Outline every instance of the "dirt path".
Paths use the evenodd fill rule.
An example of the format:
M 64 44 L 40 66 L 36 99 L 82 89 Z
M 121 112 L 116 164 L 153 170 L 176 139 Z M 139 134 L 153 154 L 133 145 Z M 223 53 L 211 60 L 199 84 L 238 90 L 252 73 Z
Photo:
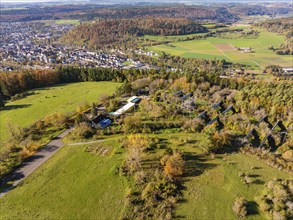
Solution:
M 22 163 L 15 171 L 5 176 L 1 179 L 0 180 L 0 188 L 4 188 L 5 190 L 4 191 L 0 193 L 0 198 L 2 197 L 8 192 L 14 188 L 32 173 L 46 161 L 51 157 L 60 149 L 64 146 L 64 143 L 60 140 L 64 137 L 73 129 L 71 128 L 63 132 L 55 139 L 50 142 L 44 147 L 34 155 L 27 160 Z
M 95 141 L 85 142 L 81 142 L 77 143 L 67 144 L 67 146 L 75 146 L 89 144 L 99 143 L 105 141 L 103 140 L 97 140 Z

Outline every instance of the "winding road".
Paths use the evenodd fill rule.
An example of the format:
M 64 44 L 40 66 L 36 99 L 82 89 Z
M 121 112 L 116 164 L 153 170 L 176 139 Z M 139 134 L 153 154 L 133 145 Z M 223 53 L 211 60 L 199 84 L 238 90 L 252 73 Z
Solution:
M 4 191 L 0 193 L 0 198 L 2 197 L 15 187 L 26 178 L 31 174 L 46 161 L 51 157 L 60 149 L 65 145 L 61 140 L 64 137 L 73 129 L 71 128 L 69 129 L 68 129 L 63 132 L 53 140 L 35 154 L 23 162 L 17 169 L 0 179 L 0 188 L 4 188 L 5 190 Z

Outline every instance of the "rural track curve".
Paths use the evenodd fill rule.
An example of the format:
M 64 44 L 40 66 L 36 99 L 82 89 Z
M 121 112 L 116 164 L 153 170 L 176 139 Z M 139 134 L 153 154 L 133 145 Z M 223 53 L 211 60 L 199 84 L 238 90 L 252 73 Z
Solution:
M 3 189 L 5 190 L 0 193 L 0 198 L 2 197 L 14 188 L 31 174 L 39 167 L 51 157 L 59 150 L 66 145 L 60 140 L 64 137 L 71 132 L 72 128 L 69 128 L 63 132 L 41 149 L 35 154 L 23 162 L 17 169 L 0 179 L 0 188 L 5 188 Z M 8 183 L 13 182 L 11 185 Z

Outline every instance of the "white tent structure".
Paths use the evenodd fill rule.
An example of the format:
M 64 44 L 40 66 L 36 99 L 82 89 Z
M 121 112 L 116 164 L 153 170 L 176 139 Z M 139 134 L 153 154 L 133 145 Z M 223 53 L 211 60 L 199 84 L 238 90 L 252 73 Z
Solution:
M 110 114 L 117 116 L 118 116 L 124 113 L 130 109 L 134 106 L 135 106 L 136 102 L 139 98 L 137 96 L 133 96 L 127 100 L 127 104 L 122 107 L 116 111 Z
M 124 113 L 130 109 L 134 106 L 135 106 L 135 103 L 130 102 L 128 103 L 116 111 L 111 114 L 117 116 L 118 116 Z

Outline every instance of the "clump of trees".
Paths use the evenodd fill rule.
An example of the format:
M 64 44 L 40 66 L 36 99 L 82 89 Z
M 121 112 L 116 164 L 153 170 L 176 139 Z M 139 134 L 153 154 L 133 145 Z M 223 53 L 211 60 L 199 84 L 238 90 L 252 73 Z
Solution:
M 3 148 L 0 154 L 0 177 L 8 173 L 16 166 L 20 164 L 27 158 L 31 156 L 44 144 L 44 139 L 47 143 L 47 138 L 53 138 L 53 136 L 48 136 L 47 130 L 49 129 L 53 132 L 61 129 L 66 126 L 69 122 L 67 116 L 59 113 L 55 113 L 55 114 L 48 116 L 43 120 L 38 121 L 28 127 L 22 128 L 13 124 L 9 121 L 6 122 L 7 129 L 10 137 L 10 139 L 3 144 Z
M 164 167 L 164 171 L 166 175 L 173 177 L 179 177 L 183 175 L 184 174 L 185 164 L 184 160 L 182 156 L 179 152 L 176 152 L 171 155 L 165 155 L 160 161 L 162 166 Z
M 231 146 L 232 140 L 231 135 L 228 131 L 224 130 L 220 130 L 222 131 L 215 131 L 215 132 L 210 134 L 209 137 L 210 137 L 210 141 L 212 145 L 210 150 L 213 152 L 223 152 L 227 150 L 227 148 L 231 148 Z
M 70 138 L 74 140 L 85 139 L 89 138 L 90 137 L 94 134 L 94 131 L 92 127 L 86 122 L 82 122 L 75 126 L 70 135 Z
M 268 215 L 273 219 L 288 219 L 292 218 L 293 214 L 293 181 L 291 180 L 277 180 L 273 181 L 270 181 L 266 184 L 266 188 L 263 194 L 258 200 L 259 206 L 261 211 L 265 212 Z
M 133 177 L 135 181 L 133 188 L 127 197 L 129 207 L 125 209 L 124 218 L 129 218 L 134 219 L 138 218 L 155 219 L 172 219 L 174 216 L 173 210 L 180 197 L 180 181 L 176 177 L 177 177 L 183 174 L 183 165 L 184 161 L 179 153 L 175 153 L 167 158 L 165 157 L 166 161 L 165 168 L 163 168 L 166 172 L 161 171 L 162 168 L 157 166 L 156 160 L 148 162 L 151 164 L 145 163 L 145 157 L 147 152 L 156 147 L 158 140 L 142 134 L 132 134 L 125 139 L 122 146 L 126 149 L 126 153 L 125 158 L 122 164 L 119 168 L 120 174 L 125 175 L 129 177 Z M 150 165 L 152 169 L 146 168 Z M 134 210 L 141 210 L 138 212 Z
M 140 114 L 137 113 L 132 116 L 125 117 L 122 129 L 125 133 L 135 133 L 139 132 L 143 130 L 142 121 Z

